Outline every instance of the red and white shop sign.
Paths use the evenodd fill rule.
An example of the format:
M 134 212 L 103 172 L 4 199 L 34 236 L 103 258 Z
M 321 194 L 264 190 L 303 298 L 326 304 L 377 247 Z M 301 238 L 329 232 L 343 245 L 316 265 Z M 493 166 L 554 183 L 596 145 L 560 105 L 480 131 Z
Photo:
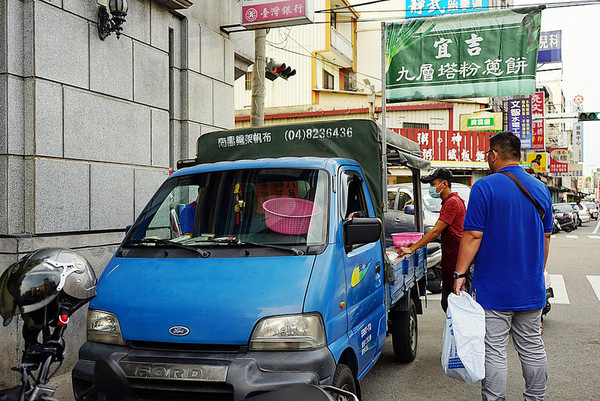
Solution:
M 568 161 L 569 153 L 567 148 L 551 148 L 549 154 L 550 152 L 550 173 L 569 173 L 569 166 Z
M 248 28 L 265 28 L 312 23 L 314 20 L 314 0 L 244 0 L 242 8 L 242 25 Z
M 422 158 L 426 160 L 433 161 L 472 162 L 487 162 L 486 153 L 489 149 L 489 139 L 495 132 L 468 131 L 428 130 L 418 129 L 392 129 L 403 136 L 420 144 Z
M 545 135 L 544 120 L 534 120 L 532 123 L 532 146 L 531 150 L 545 150 Z
M 545 103 L 544 92 L 535 92 L 534 95 L 531 95 L 531 112 L 532 116 L 544 116 L 545 114 Z

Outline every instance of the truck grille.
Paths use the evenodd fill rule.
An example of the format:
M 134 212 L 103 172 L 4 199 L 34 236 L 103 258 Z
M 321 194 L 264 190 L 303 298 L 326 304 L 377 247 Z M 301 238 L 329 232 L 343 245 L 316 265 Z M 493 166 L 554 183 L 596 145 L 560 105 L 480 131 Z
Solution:
M 136 379 L 130 379 L 130 382 L 133 398 L 138 401 L 159 401 L 168 400 L 189 401 L 193 400 L 204 401 L 233 401 L 233 387 L 225 383 L 195 382 L 193 383 L 179 382 L 174 382 L 170 385 L 164 381 L 156 382 L 150 380 Z
M 197 344 L 175 343 L 154 342 L 142 341 L 127 341 L 127 345 L 131 348 L 143 350 L 178 352 L 176 351 L 187 352 L 206 352 L 229 353 L 245 353 L 248 349 L 247 345 L 233 345 L 211 344 Z

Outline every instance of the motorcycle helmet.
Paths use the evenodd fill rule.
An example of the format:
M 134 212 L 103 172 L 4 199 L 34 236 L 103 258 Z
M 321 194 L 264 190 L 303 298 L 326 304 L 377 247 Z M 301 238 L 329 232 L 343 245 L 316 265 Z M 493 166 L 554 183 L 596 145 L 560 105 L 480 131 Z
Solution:
M 48 313 L 43 313 L 43 322 L 39 323 L 40 310 L 49 307 L 53 308 L 51 315 L 58 311 L 58 303 L 65 303 L 69 315 L 76 309 L 96 295 L 96 276 L 91 266 L 86 259 L 69 249 L 63 248 L 42 248 L 27 255 L 9 267 L 0 278 L 0 314 L 3 318 L 5 326 L 9 324 L 15 315 L 22 314 L 27 325 L 33 328 L 49 323 Z

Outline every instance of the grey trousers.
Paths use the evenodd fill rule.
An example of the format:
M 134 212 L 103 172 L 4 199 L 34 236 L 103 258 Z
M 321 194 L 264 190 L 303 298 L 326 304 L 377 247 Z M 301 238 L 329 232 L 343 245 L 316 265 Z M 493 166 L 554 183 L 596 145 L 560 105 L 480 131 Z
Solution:
M 495 311 L 486 309 L 485 362 L 485 378 L 482 382 L 482 397 L 483 401 L 500 400 L 506 400 L 506 385 L 508 373 L 507 350 L 506 350 L 510 334 L 521 362 L 523 376 L 525 380 L 524 400 L 543 400 L 545 396 L 548 371 L 545 348 L 541 336 L 540 324 L 541 310 L 521 311 Z

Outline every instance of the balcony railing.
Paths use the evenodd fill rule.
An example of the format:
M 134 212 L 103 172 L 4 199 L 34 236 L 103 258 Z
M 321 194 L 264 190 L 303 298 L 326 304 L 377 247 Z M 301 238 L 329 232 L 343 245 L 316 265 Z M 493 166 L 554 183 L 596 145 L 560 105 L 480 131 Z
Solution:
M 346 38 L 340 34 L 337 30 L 332 28 L 331 31 L 331 46 L 339 51 L 340 53 L 351 61 L 353 60 L 353 54 L 354 54 L 352 45 L 351 41 Z

